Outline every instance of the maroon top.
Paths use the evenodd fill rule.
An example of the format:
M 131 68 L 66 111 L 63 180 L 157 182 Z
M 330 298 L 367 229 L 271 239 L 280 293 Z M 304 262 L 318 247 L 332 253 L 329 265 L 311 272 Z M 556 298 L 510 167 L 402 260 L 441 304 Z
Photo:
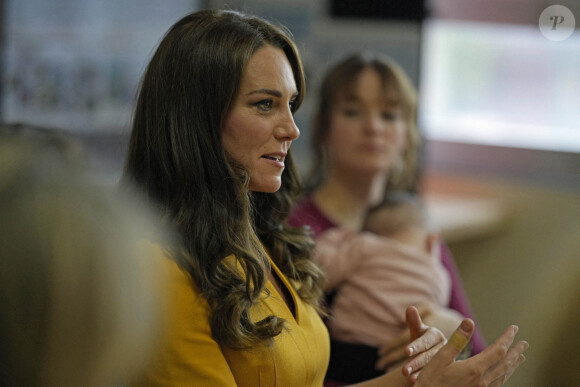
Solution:
M 297 203 L 287 222 L 294 227 L 307 225 L 311 228 L 313 237 L 315 238 L 324 231 L 338 226 L 320 211 L 310 196 L 307 196 Z M 463 287 L 462 282 L 451 252 L 445 243 L 441 243 L 441 256 L 442 264 L 448 271 L 451 283 L 451 292 L 450 301 L 448 307 L 455 310 L 464 316 L 475 320 L 468 300 Z M 479 353 L 486 347 L 486 343 L 480 330 L 477 325 L 472 340 L 472 355 Z

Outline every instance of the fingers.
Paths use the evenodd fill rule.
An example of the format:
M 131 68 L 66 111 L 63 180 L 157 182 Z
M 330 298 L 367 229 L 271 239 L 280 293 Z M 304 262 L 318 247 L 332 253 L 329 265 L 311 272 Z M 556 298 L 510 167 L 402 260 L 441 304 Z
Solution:
M 504 382 L 509 379 L 514 372 L 522 363 L 526 361 L 526 358 L 523 352 L 529 348 L 529 344 L 525 341 L 521 341 L 523 342 L 520 342 L 523 347 L 522 353 L 518 354 L 515 364 L 515 366 L 510 368 L 506 374 L 506 376 L 504 380 Z
M 487 386 L 491 386 L 495 387 L 503 385 L 507 379 L 511 376 L 518 366 L 525 361 L 525 357 L 523 353 L 529 346 L 527 342 L 523 341 L 518 342 L 517 344 L 510 348 L 518 331 L 518 327 L 512 325 L 506 329 L 502 335 L 491 345 L 479 354 L 469 359 L 465 360 L 465 365 L 470 365 L 472 369 L 479 369 L 481 372 L 481 384 Z
M 441 331 L 433 327 L 429 327 L 423 334 L 422 336 L 417 339 L 407 346 L 406 351 L 409 356 L 419 354 L 441 344 L 445 344 L 445 338 Z
M 411 385 L 414 385 L 416 383 L 420 373 L 420 371 L 413 373 L 409 378 Z
M 457 330 L 456 329 L 449 339 L 449 344 L 453 346 L 460 354 L 467 345 L 469 341 L 469 340 L 464 334 Z
M 514 325 L 507 327 L 504 332 L 495 342 L 473 358 L 480 363 L 487 369 L 504 359 L 512 343 L 519 328 Z
M 406 313 L 406 318 L 410 333 L 410 337 L 413 341 L 406 347 L 406 354 L 409 356 L 417 356 L 402 368 L 403 375 L 407 376 L 423 368 L 433 357 L 445 343 L 445 338 L 442 332 L 435 328 L 425 326 L 422 322 L 416 307 L 408 307 Z
M 420 370 L 428 364 L 431 360 L 437 353 L 445 344 L 445 340 L 441 333 L 441 341 L 436 345 L 432 347 L 427 350 L 422 352 L 410 361 L 404 365 L 402 371 L 403 375 L 408 376 L 413 374 Z M 417 375 L 415 375 L 416 380 Z
M 474 322 L 470 319 L 464 319 L 451 337 L 455 337 L 453 342 L 451 341 L 447 342 L 433 358 L 431 362 L 434 368 L 442 368 L 449 364 L 451 364 L 459 354 L 464 347 L 471 338 L 474 332 L 475 326 Z
M 426 350 L 442 341 L 432 332 L 422 340 L 414 344 L 408 344 L 413 340 L 417 339 L 427 331 L 427 326 L 422 322 L 421 313 L 430 313 L 431 309 L 428 305 L 420 305 L 419 308 L 411 306 L 406 309 L 406 320 L 408 328 L 405 332 L 387 344 L 379 348 L 379 360 L 375 363 L 375 368 L 380 369 L 384 369 L 388 366 L 403 359 Z
M 509 349 L 504 359 L 497 363 L 486 371 L 484 375 L 485 380 L 491 382 L 489 386 L 500 386 L 504 384 L 514 372 L 526 359 L 523 353 L 530 345 L 525 341 L 521 341 Z
M 504 378 L 504 382 L 508 380 L 519 366 L 524 362 L 526 361 L 526 357 L 523 353 L 518 356 L 518 357 L 514 366 L 509 369 Z M 529 345 L 526 341 L 525 346 L 525 351 L 529 346 Z
M 406 320 L 410 333 L 410 340 L 412 341 L 420 337 L 422 333 L 425 328 L 425 326 L 422 321 L 421 317 L 416 307 L 410 305 L 406 310 Z M 413 355 L 412 351 L 407 355 Z
M 408 378 L 412 384 L 419 376 L 419 382 L 426 379 L 431 385 L 454 385 L 485 386 L 498 387 L 503 385 L 513 373 L 525 360 L 523 353 L 529 347 L 527 342 L 521 341 L 511 347 L 517 330 L 517 326 L 510 326 L 494 343 L 479 354 L 463 361 L 454 362 L 454 360 L 464 346 L 472 337 L 476 325 L 469 319 L 464 319 L 448 343 L 444 345 L 425 367 L 418 373 L 414 373 Z M 444 384 L 437 384 L 438 380 Z

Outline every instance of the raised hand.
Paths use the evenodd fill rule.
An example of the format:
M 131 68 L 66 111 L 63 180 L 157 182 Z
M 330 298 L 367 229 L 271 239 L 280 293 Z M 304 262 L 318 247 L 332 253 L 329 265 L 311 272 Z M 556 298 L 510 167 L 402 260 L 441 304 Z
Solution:
M 425 325 L 422 321 L 418 309 L 410 305 L 406 311 L 406 317 L 411 343 L 404 347 L 404 352 L 407 357 L 413 357 L 413 359 L 404 365 L 402 371 L 404 375 L 409 376 L 421 370 L 435 355 L 446 343 L 445 337 L 441 331 L 436 328 Z
M 473 321 L 465 318 L 450 339 L 423 369 L 412 374 L 410 378 L 412 383 L 416 382 L 415 387 L 463 386 L 467 387 L 474 386 L 487 386 L 494 387 L 501 386 L 525 360 L 523 353 L 528 347 L 527 341 L 521 341 L 512 346 L 518 327 L 510 326 L 505 331 L 495 342 L 479 354 L 468 359 L 460 361 L 454 360 L 468 342 L 473 334 L 475 327 Z

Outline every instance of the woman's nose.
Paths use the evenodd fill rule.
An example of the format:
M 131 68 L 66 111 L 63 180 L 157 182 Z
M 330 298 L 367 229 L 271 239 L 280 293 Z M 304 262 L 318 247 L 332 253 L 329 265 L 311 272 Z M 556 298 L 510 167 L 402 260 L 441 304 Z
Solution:
M 368 113 L 365 119 L 365 129 L 370 132 L 375 133 L 379 133 L 383 131 L 384 131 L 385 126 L 383 121 L 380 115 L 378 114 Z
M 300 131 L 295 122 L 292 114 L 289 110 L 284 116 L 278 126 L 278 130 L 276 132 L 276 137 L 281 140 L 286 141 L 291 141 L 297 139 L 300 135 Z

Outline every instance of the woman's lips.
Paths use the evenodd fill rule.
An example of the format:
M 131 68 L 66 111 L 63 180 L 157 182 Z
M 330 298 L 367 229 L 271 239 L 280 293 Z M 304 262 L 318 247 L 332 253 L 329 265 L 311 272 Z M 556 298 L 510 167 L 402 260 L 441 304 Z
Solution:
M 263 155 L 262 158 L 263 158 L 269 162 L 280 168 L 284 168 L 284 163 L 285 155 L 277 154 L 270 154 L 266 155 Z

